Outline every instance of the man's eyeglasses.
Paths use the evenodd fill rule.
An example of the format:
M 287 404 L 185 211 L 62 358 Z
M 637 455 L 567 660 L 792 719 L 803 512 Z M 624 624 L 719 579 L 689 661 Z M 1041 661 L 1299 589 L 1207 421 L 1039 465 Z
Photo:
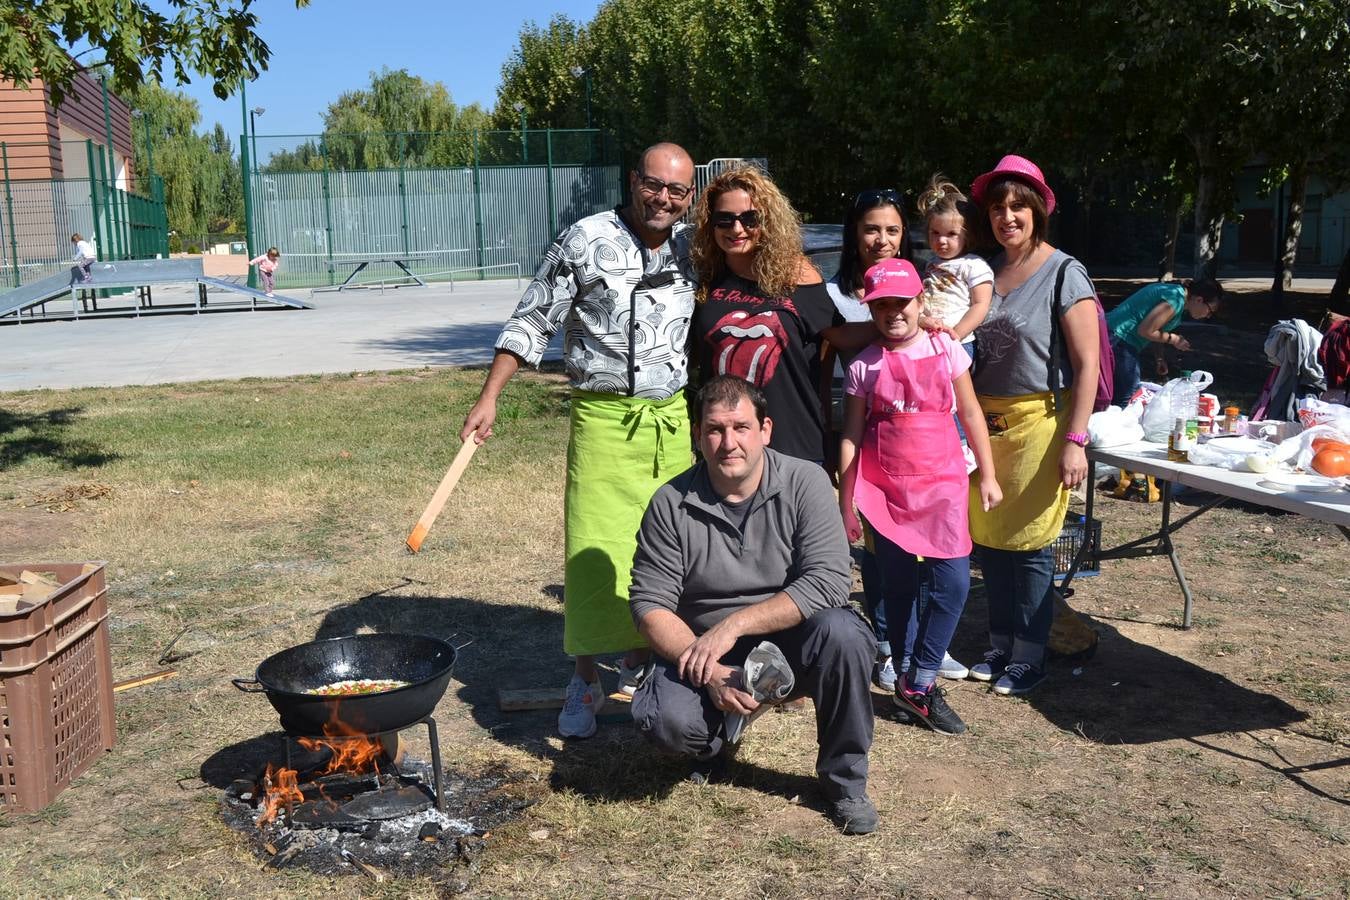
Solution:
M 854 199 L 853 208 L 856 210 L 873 208 L 884 203 L 888 203 L 898 208 L 902 206 L 901 194 L 893 188 L 885 188 L 883 189 L 871 189 L 860 192 Z
M 683 200 L 692 193 L 693 188 L 677 182 L 669 183 L 641 173 L 637 173 L 640 189 L 645 193 L 651 196 L 659 196 L 663 190 L 667 192 L 672 200 L 679 201 Z
M 729 212 L 715 212 L 710 217 L 710 222 L 715 229 L 729 230 L 738 222 L 747 230 L 753 230 L 759 227 L 762 220 L 758 210 L 751 209 L 738 214 L 733 214 Z

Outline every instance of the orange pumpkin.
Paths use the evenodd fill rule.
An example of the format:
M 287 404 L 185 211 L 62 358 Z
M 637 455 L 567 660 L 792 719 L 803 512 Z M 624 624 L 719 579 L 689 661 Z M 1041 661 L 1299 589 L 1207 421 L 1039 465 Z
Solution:
M 1331 477 L 1338 477 L 1350 475 L 1350 451 L 1333 447 L 1329 447 L 1317 453 L 1313 458 L 1311 464 L 1314 471 L 1324 476 Z

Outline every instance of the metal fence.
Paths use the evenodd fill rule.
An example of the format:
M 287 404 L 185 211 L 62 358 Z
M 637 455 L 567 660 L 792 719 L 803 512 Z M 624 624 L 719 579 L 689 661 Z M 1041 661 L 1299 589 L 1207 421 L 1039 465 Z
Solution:
M 150 197 L 112 187 L 101 177 L 40 180 L 14 180 L 9 177 L 9 149 L 17 145 L 0 143 L 0 157 L 4 162 L 4 188 L 0 209 L 0 285 L 13 288 L 54 274 L 69 266 L 73 248 L 69 239 L 76 232 L 92 242 L 100 260 L 151 258 L 167 253 L 167 221 L 164 210 L 162 181 L 154 178 Z M 87 144 L 85 150 L 93 157 L 93 144 Z
M 422 275 L 447 278 L 454 270 L 488 270 L 516 265 L 531 272 L 556 233 L 578 219 L 622 202 L 622 170 L 612 138 L 598 131 L 534 131 L 453 135 L 327 135 L 286 139 L 294 149 L 267 152 L 280 138 L 257 136 L 248 148 L 267 160 L 247 173 L 252 254 L 260 254 L 273 245 L 283 254 L 277 283 L 288 287 L 330 285 L 341 282 L 358 263 L 367 262 L 362 281 L 401 278 L 395 259 Z M 393 166 L 359 168 L 371 162 Z

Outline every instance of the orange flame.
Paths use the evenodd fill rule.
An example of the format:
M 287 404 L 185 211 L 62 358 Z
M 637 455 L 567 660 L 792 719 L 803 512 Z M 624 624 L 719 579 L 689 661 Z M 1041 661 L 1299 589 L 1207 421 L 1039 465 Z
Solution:
M 314 774 L 321 776 L 339 773 L 360 774 L 372 771 L 379 775 L 378 762 L 385 748 L 379 739 L 357 732 L 338 718 L 338 704 L 334 704 L 334 709 L 329 721 L 323 726 L 324 738 L 299 737 L 298 742 L 306 751 L 316 752 L 326 747 L 331 754 L 327 764 Z M 269 763 L 264 781 L 265 793 L 263 800 L 264 808 L 256 823 L 261 827 L 275 820 L 283 808 L 303 801 L 304 797 L 298 786 L 298 774 L 296 770 L 287 768 L 274 769 Z M 327 797 L 320 786 L 320 795 L 331 804 Z
M 276 819 L 280 812 L 289 805 L 303 801 L 303 795 L 298 786 L 296 770 L 284 768 L 274 770 L 270 763 L 264 777 L 265 794 L 263 811 L 257 820 L 257 826 L 261 828 Z

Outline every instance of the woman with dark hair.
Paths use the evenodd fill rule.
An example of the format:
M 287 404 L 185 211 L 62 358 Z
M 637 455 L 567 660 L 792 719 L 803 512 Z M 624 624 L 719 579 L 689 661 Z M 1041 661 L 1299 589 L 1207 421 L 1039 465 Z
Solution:
M 1086 479 L 1087 422 L 1092 411 L 1098 379 L 1099 331 L 1094 289 L 1083 265 L 1047 242 L 1048 220 L 1056 200 L 1037 165 L 1022 157 L 1010 154 L 972 183 L 971 196 L 984 212 L 983 223 L 1003 250 L 991 262 L 995 277 L 990 313 L 977 330 L 980 361 L 972 380 L 987 421 L 996 476 L 1006 498 L 998 508 L 984 512 L 979 491 L 972 487 L 969 519 L 973 541 L 978 544 L 989 609 L 990 650 L 970 671 L 974 679 L 993 682 L 997 694 L 1024 694 L 1043 681 L 1046 648 L 1053 617 L 1053 542 L 1061 530 L 1070 490 Z
M 718 375 L 734 375 L 754 384 L 764 392 L 773 423 L 773 449 L 788 455 L 824 463 L 826 454 L 824 413 L 818 390 L 824 341 L 856 350 L 868 344 L 876 332 L 870 324 L 845 326 L 813 264 L 803 255 L 799 214 L 768 175 L 754 166 L 738 166 L 715 177 L 698 200 L 692 258 L 699 284 L 692 324 L 694 352 L 701 382 Z
M 857 194 L 845 213 L 842 235 L 842 249 L 838 271 L 826 285 L 841 315 L 849 322 L 871 322 L 869 309 L 861 302 L 864 275 L 869 268 L 885 259 L 898 258 L 913 263 L 912 253 L 902 197 L 898 191 L 891 188 L 865 190 Z

